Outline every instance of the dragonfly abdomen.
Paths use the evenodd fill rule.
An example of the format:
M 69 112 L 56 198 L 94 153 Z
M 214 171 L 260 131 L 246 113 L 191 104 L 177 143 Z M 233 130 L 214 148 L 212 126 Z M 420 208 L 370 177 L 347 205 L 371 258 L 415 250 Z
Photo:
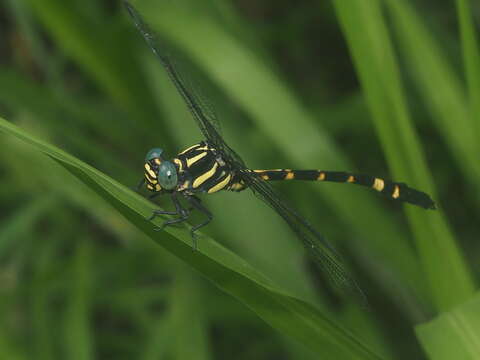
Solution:
M 371 188 L 394 200 L 410 203 L 428 209 L 434 209 L 435 205 L 432 199 L 425 193 L 411 188 L 404 183 L 399 183 L 368 175 L 345 172 L 334 171 L 312 170 L 271 169 L 273 170 L 251 170 L 255 173 L 264 181 L 304 180 L 305 181 L 323 181 L 330 182 L 349 183 L 363 186 Z

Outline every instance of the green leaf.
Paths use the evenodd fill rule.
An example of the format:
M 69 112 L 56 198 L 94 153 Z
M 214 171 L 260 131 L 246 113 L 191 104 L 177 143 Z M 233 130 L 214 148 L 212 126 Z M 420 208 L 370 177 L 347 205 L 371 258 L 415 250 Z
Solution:
M 0 257 L 9 254 L 10 248 L 16 245 L 16 243 L 23 234 L 26 234 L 41 217 L 44 213 L 56 205 L 58 206 L 57 199 L 54 197 L 46 197 L 41 196 L 30 201 L 24 205 L 5 220 L 0 223 Z
M 398 66 L 379 1 L 373 0 L 367 2 L 360 0 L 354 0 L 347 3 L 341 0 L 334 2 L 356 66 L 376 128 L 395 177 L 401 178 L 429 193 L 436 199 L 432 177 L 428 170 L 423 152 L 408 109 Z M 443 310 L 467 300 L 474 290 L 473 283 L 447 222 L 441 211 L 425 211 L 412 207 L 406 208 L 410 225 L 414 235 L 431 294 L 431 300 L 437 309 Z
M 156 207 L 144 198 L 95 169 L 57 148 L 37 139 L 10 123 L 0 118 L 0 131 L 17 137 L 53 159 L 82 181 L 116 209 L 130 222 L 157 243 L 197 270 L 223 290 L 238 299 L 274 328 L 302 343 L 326 359 L 349 359 L 353 356 L 358 359 L 381 359 L 378 355 L 356 337 L 327 317 L 313 306 L 284 292 L 276 287 L 266 278 L 233 253 L 223 247 L 212 239 L 205 236 L 200 240 L 200 250 L 192 251 L 190 233 L 185 227 L 178 228 L 168 227 L 165 232 L 155 232 L 153 224 L 145 219 Z M 155 221 L 157 225 L 161 223 L 160 219 Z
M 478 39 L 473 18 L 473 14 L 471 9 L 469 0 L 457 0 L 456 2 L 459 21 L 462 44 L 465 72 L 469 93 L 469 98 L 472 114 L 472 121 L 473 119 L 476 132 L 476 138 L 480 139 L 480 50 L 478 44 Z
M 472 299 L 448 312 L 444 313 L 427 323 L 416 326 L 416 333 L 425 351 L 431 360 L 449 360 L 453 359 L 472 360 L 478 360 L 480 356 L 480 293 L 477 293 Z
M 176 276 L 172 290 L 170 300 L 170 314 L 172 325 L 171 331 L 176 335 L 172 340 L 172 347 L 171 356 L 176 359 L 181 360 L 189 360 L 194 358 L 200 360 L 208 360 L 213 358 L 208 348 L 207 330 L 209 325 L 205 309 L 202 305 L 206 299 L 203 295 L 202 288 L 198 283 L 198 276 L 195 276 L 183 266 L 179 266 L 176 272 Z M 185 339 L 189 339 L 190 346 L 185 346 Z
M 444 137 L 459 165 L 464 172 L 466 178 L 476 184 L 480 176 L 480 164 L 478 160 L 478 140 L 476 136 L 477 125 L 472 121 L 465 90 L 453 68 L 448 62 L 446 57 L 442 52 L 439 45 L 408 1 L 384 0 L 390 12 L 402 50 L 402 55 L 406 60 L 420 91 L 417 93 L 423 98 L 431 113 L 436 126 Z
M 69 292 L 69 296 L 65 317 L 65 329 L 64 333 L 65 337 L 64 341 L 66 358 L 74 360 L 88 360 L 94 358 L 93 353 L 91 324 L 90 324 L 93 313 L 91 312 L 92 284 L 92 253 L 91 245 L 84 234 L 82 234 L 76 238 L 78 242 L 74 261 L 72 265 L 72 281 L 70 285 L 73 289 Z
M 69 56 L 108 94 L 121 106 L 127 109 L 134 115 L 139 115 L 151 125 L 154 121 L 150 112 L 154 107 L 151 97 L 143 91 L 142 76 L 138 71 L 133 54 L 125 44 L 124 38 L 126 34 L 120 35 L 118 24 L 109 17 L 108 21 L 98 22 L 92 20 L 83 12 L 84 8 L 76 5 L 59 0 L 26 0 L 36 15 L 42 22 L 52 37 L 65 52 Z
M 36 253 L 35 262 L 33 270 L 33 279 L 29 282 L 25 282 L 24 286 L 29 288 L 30 293 L 35 295 L 29 298 L 30 308 L 30 316 L 32 336 L 32 343 L 29 350 L 31 355 L 35 353 L 35 357 L 41 360 L 46 360 L 54 358 L 56 337 L 54 329 L 51 324 L 56 322 L 55 313 L 50 305 L 55 293 L 51 282 L 48 281 L 48 276 L 55 266 L 55 253 L 58 248 L 60 238 L 58 233 L 54 233 L 47 236 L 48 240 Z

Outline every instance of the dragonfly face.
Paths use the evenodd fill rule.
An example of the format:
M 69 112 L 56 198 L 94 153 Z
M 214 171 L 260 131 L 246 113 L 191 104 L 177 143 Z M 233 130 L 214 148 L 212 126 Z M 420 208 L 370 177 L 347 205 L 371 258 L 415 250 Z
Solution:
M 172 190 L 176 188 L 178 184 L 178 175 L 176 166 L 170 161 L 164 160 L 161 156 L 163 150 L 159 148 L 154 148 L 148 152 L 145 158 L 145 164 L 144 166 L 145 170 L 144 174 L 146 181 L 146 187 L 150 190 L 156 192 L 164 190 Z

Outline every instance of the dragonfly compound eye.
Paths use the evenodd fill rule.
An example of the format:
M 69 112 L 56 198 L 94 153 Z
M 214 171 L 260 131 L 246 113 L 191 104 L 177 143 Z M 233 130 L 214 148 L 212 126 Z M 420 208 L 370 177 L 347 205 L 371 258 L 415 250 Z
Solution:
M 159 148 L 153 148 L 146 154 L 145 158 L 145 162 L 148 162 L 156 158 L 161 158 L 161 154 L 163 153 L 163 149 Z
M 168 161 L 164 161 L 159 165 L 158 172 L 158 180 L 161 187 L 167 190 L 171 190 L 175 188 L 178 182 L 177 171 L 175 166 L 172 162 Z

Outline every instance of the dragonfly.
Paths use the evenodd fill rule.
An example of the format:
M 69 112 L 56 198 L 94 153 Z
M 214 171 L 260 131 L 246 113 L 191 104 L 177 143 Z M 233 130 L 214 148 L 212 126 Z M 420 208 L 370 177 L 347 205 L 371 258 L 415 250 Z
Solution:
M 222 191 L 230 191 L 239 192 L 248 189 L 272 208 L 285 222 L 305 247 L 308 253 L 328 276 L 329 280 L 340 289 L 347 290 L 363 297 L 362 292 L 347 270 L 339 254 L 321 234 L 302 216 L 279 196 L 270 183 L 274 181 L 289 181 L 296 180 L 347 183 L 368 187 L 398 202 L 405 202 L 427 209 L 435 209 L 435 204 L 428 194 L 414 189 L 405 184 L 368 175 L 338 171 L 278 169 L 249 169 L 241 158 L 225 141 L 221 134 L 217 115 L 212 104 L 208 100 L 181 63 L 173 48 L 150 29 L 137 10 L 128 1 L 123 2 L 136 27 L 167 73 L 200 129 L 205 139 L 185 149 L 171 159 L 166 159 L 161 148 L 151 149 L 146 155 L 144 163 L 144 177 L 138 187 L 144 186 L 153 193 L 150 198 L 160 195 L 169 195 L 175 207 L 175 211 L 154 210 L 148 221 L 162 215 L 172 215 L 157 230 L 187 221 L 192 211 L 197 210 L 205 215 L 204 221 L 191 227 L 190 231 L 193 241 L 193 248 L 197 249 L 197 231 L 212 221 L 213 215 L 202 203 L 198 195 L 213 194 Z M 184 208 L 179 199 L 185 199 L 189 206 Z

